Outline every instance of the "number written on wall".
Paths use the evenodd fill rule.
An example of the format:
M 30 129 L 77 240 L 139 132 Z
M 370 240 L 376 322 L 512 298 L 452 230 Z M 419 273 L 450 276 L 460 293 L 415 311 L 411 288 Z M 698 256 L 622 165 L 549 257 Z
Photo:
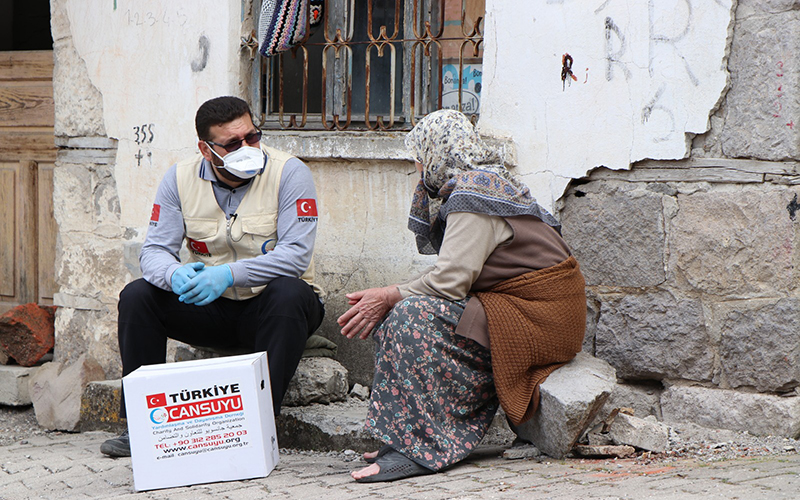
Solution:
M 135 138 L 135 142 L 140 145 L 145 143 L 149 144 L 153 142 L 154 136 L 153 130 L 155 125 L 151 123 L 149 124 L 145 124 L 138 126 L 133 127 Z
M 144 124 L 133 127 L 134 135 L 134 141 L 140 146 L 152 144 L 154 137 L 154 130 L 155 124 L 151 123 L 149 124 Z M 141 166 L 141 160 L 146 157 L 142 153 L 142 149 L 140 148 L 135 156 L 137 162 L 137 166 Z M 146 156 L 152 165 L 152 151 L 147 151 Z

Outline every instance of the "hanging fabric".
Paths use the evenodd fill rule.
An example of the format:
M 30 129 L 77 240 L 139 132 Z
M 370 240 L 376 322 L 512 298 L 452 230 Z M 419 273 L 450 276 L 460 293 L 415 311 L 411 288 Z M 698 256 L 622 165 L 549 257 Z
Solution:
M 309 18 L 309 0 L 263 0 L 258 26 L 258 33 L 259 53 L 265 57 L 269 57 L 288 50 L 302 42 L 306 38 Z
M 310 0 L 310 14 L 309 12 L 310 19 L 309 21 L 312 33 L 322 22 L 323 18 L 323 12 L 324 0 Z

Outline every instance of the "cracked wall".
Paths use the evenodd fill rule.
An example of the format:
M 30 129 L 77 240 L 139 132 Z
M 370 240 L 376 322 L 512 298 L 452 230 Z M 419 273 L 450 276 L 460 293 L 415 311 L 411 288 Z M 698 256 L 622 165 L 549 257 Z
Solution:
M 636 162 L 629 171 L 601 168 L 572 183 L 559 203 L 564 235 L 580 261 L 587 280 L 589 311 L 585 349 L 612 364 L 630 392 L 615 403 L 642 407 L 671 421 L 690 421 L 709 426 L 796 437 L 800 432 L 800 338 L 796 333 L 800 312 L 800 235 L 797 215 L 800 172 L 797 131 L 798 99 L 800 11 L 794 1 L 761 2 L 741 0 L 737 7 L 729 59 L 730 87 L 710 119 L 711 130 L 692 139 L 689 158 L 675 161 L 651 160 Z
M 551 210 L 571 179 L 579 178 L 598 166 L 627 170 L 632 163 L 643 159 L 679 159 L 688 156 L 691 137 L 709 130 L 709 115 L 717 106 L 727 84 L 726 58 L 735 0 L 659 0 L 635 1 L 613 0 L 550 0 L 531 8 L 529 2 L 487 0 L 486 38 L 480 126 L 484 133 L 513 138 L 521 160 L 518 171 L 542 205 Z

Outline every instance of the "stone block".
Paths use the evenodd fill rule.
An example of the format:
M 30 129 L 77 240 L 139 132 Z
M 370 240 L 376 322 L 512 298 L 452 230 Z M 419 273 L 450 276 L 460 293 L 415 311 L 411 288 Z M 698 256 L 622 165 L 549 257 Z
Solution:
M 661 404 L 664 423 L 692 423 L 709 428 L 717 428 L 748 432 L 758 436 L 774 435 L 798 439 L 800 435 L 800 397 L 783 397 L 765 394 L 746 393 L 732 390 L 676 385 L 667 389 L 662 396 Z
M 500 407 L 494 417 L 484 437 L 481 442 L 481 446 L 495 446 L 506 447 L 514 443 L 517 436 L 510 426 L 506 414 Z
M 328 403 L 346 400 L 348 392 L 348 372 L 337 360 L 323 357 L 311 357 L 301 359 L 294 376 L 290 382 L 282 404 L 288 406 L 302 406 L 314 403 Z
M 603 301 L 596 333 L 596 356 L 608 362 L 616 368 L 618 378 L 629 380 L 645 379 L 660 380 L 668 378 L 711 381 L 713 365 L 713 354 L 706 330 L 703 307 L 698 299 L 676 297 L 667 291 L 639 295 L 627 294 L 613 298 L 607 298 Z
M 530 458 L 535 458 L 541 456 L 541 452 L 535 445 L 521 445 L 519 446 L 514 446 L 505 450 L 502 455 L 504 459 L 512 460 Z
M 4 365 L 0 367 L 0 405 L 21 406 L 32 404 L 28 388 L 30 377 L 39 367 L 6 366 Z
M 65 37 L 54 41 L 54 57 L 53 92 L 56 104 L 55 109 L 54 132 L 55 136 L 71 137 L 94 136 L 106 136 L 103 115 L 103 98 L 101 93 L 92 83 L 87 70 L 85 61 L 78 53 L 73 43 L 72 37 Z M 69 24 L 65 11 L 58 9 L 64 13 L 63 23 Z M 67 4 L 59 0 L 58 5 Z
M 572 450 L 573 454 L 579 457 L 592 457 L 596 458 L 603 457 L 627 458 L 635 455 L 636 451 L 634 447 L 625 445 L 577 445 Z
M 660 420 L 661 414 L 660 401 L 663 388 L 660 384 L 641 384 L 619 383 L 614 386 L 610 396 L 603 409 L 598 416 L 599 419 L 605 419 L 611 411 L 616 408 L 630 408 L 634 410 L 634 415 L 643 418 L 651 415 Z
M 621 413 L 618 413 L 609 427 L 608 433 L 613 441 L 615 445 L 627 445 L 648 451 L 660 453 L 665 452 L 669 446 L 669 427 L 656 421 L 650 421 Z
M 373 451 L 380 447 L 381 443 L 365 431 L 364 425 L 369 403 L 352 398 L 345 402 L 339 402 L 326 405 L 313 404 L 305 407 L 290 407 L 282 408 L 281 413 L 276 420 L 279 447 L 321 451 L 338 451 L 350 449 L 360 452 Z
M 779 187 L 774 188 L 757 187 L 723 191 L 699 192 L 688 195 L 678 195 L 679 211 L 671 221 L 669 232 L 669 280 L 707 294 L 730 298 L 746 298 L 783 296 L 794 286 L 793 245 L 795 234 L 794 223 L 787 209 L 799 189 Z
M 60 308 L 56 320 L 56 330 L 58 334 L 58 340 L 54 348 L 54 358 L 65 364 L 70 364 L 75 362 L 84 354 L 100 364 L 105 373 L 104 379 L 121 378 L 121 365 L 118 348 L 116 313 L 116 303 L 112 303 L 99 310 L 79 309 L 64 307 Z
M 728 62 L 731 84 L 727 94 L 727 115 L 721 137 L 723 151 L 726 156 L 755 158 L 769 160 L 800 159 L 800 143 L 794 121 L 800 112 L 800 95 L 792 91 L 800 86 L 800 72 L 798 68 L 800 49 L 800 16 L 795 3 L 790 1 L 778 2 L 756 2 L 747 3 L 739 8 L 741 12 L 751 11 L 754 15 L 740 18 L 738 14 Z M 765 10 L 771 14 L 764 15 Z
M 11 359 L 8 354 L 3 347 L 1 343 L 0 345 L 0 365 L 8 365 L 11 360 Z
M 93 381 L 87 384 L 81 395 L 80 415 L 76 430 L 80 432 L 102 430 L 119 434 L 127 429 L 127 421 L 119 416 L 122 398 L 122 387 L 120 378 L 115 380 Z
M 641 287 L 654 286 L 665 281 L 665 234 L 661 195 L 643 189 L 630 190 L 628 182 L 625 188 L 613 189 L 614 183 L 607 183 L 609 192 L 587 192 L 579 191 L 582 186 L 572 191 L 561 215 L 563 235 L 579 261 L 588 286 L 597 285 L 628 287 Z M 578 191 L 584 196 L 577 196 Z
M 608 398 L 616 381 L 615 371 L 610 365 L 603 361 L 581 352 L 569 363 L 553 372 L 540 387 L 540 405 L 533 418 L 517 427 L 516 431 L 519 437 L 534 444 L 545 454 L 554 458 L 562 458 L 568 454 L 586 428 L 592 421 Z
M 51 350 L 54 345 L 54 333 L 55 307 L 49 306 L 40 306 L 33 303 L 29 303 L 12 308 L 12 309 L 0 316 L 0 343 L 5 351 L 20 365 L 28 367 L 32 366 Z
M 290 382 L 283 400 L 283 406 L 301 406 L 313 403 L 327 403 L 346 400 L 349 386 L 347 370 L 342 364 L 332 358 L 316 357 L 301 358 L 294 376 Z M 170 339 L 167 346 L 167 361 L 185 361 L 197 359 L 207 359 L 221 356 L 243 354 L 250 351 L 243 349 L 214 349 L 197 347 Z
M 104 372 L 98 363 L 84 354 L 73 364 L 66 366 L 59 362 L 48 363 L 39 368 L 30 378 L 29 391 L 39 425 L 50 430 L 75 431 L 80 420 L 81 400 L 83 391 L 87 384 L 91 381 L 104 379 Z
M 719 345 L 720 385 L 724 387 L 752 387 L 761 392 L 788 392 L 800 385 L 800 338 L 797 334 L 797 327 L 800 323 L 800 300 L 793 298 L 785 298 L 777 300 L 770 299 L 734 301 L 718 304 L 712 308 L 720 337 Z

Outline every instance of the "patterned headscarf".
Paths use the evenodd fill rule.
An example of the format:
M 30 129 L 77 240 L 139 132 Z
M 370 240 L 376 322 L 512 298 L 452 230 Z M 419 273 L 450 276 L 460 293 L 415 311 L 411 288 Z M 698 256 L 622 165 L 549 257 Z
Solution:
M 554 217 L 536 203 L 527 186 L 516 179 L 504 166 L 502 156 L 483 142 L 472 124 L 464 114 L 453 110 L 439 110 L 424 117 L 406 136 L 405 145 L 415 159 L 423 165 L 422 177 L 414 193 L 408 226 L 417 236 L 418 251 L 423 254 L 437 254 L 443 239 L 447 214 L 451 212 L 471 212 L 504 217 L 524 215 L 533 215 L 560 231 L 560 225 Z

